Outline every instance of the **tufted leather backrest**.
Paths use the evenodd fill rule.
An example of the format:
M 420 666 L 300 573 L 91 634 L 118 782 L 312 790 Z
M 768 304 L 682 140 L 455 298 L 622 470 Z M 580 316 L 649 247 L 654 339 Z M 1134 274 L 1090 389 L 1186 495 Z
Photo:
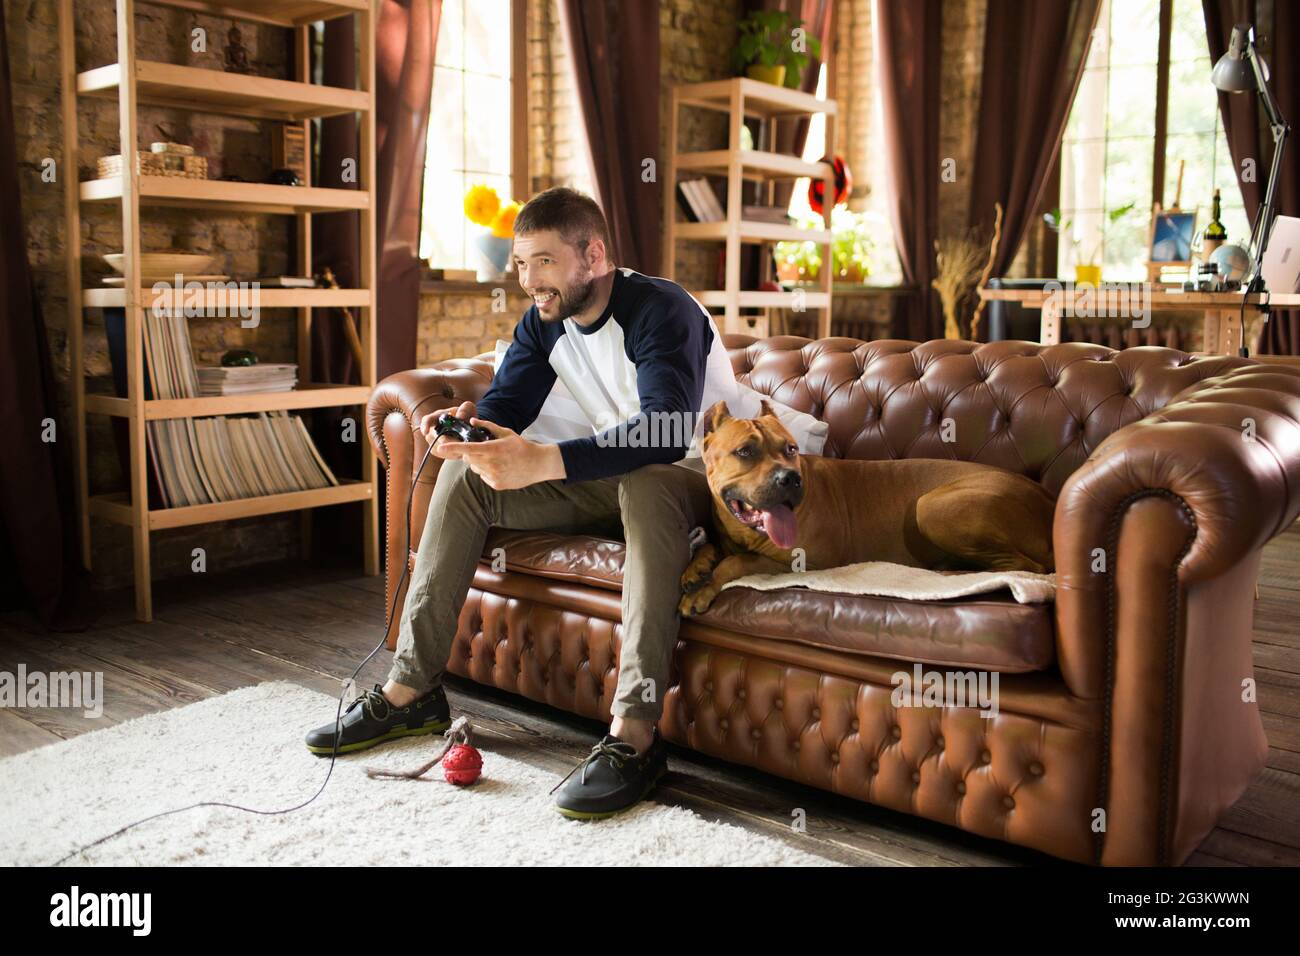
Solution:
M 1066 479 L 1109 434 L 1159 409 L 1185 388 L 1237 366 L 1253 364 L 1249 359 L 1221 356 L 1200 356 L 1158 346 L 1116 350 L 1083 342 L 1046 346 L 1018 340 L 981 344 L 958 340 L 912 341 L 835 338 L 812 340 L 791 335 L 759 339 L 744 335 L 723 335 L 738 380 L 777 400 L 829 422 L 826 456 L 863 459 L 950 458 L 981 462 L 1026 474 L 1057 495 Z

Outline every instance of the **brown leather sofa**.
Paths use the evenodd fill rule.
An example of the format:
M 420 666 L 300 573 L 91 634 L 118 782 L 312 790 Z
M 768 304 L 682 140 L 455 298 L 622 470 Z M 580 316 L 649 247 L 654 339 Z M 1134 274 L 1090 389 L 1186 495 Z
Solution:
M 726 336 L 736 375 L 751 387 L 830 422 L 827 455 L 856 458 L 957 457 L 1016 470 L 1042 482 L 1058 499 L 1054 531 L 1059 591 L 1055 605 L 1018 605 L 1007 592 L 961 600 L 918 602 L 785 590 L 728 589 L 703 617 L 683 621 L 661 728 L 666 739 L 710 755 L 1075 861 L 1113 865 L 1178 864 L 1186 858 L 1266 762 L 1267 745 L 1258 708 L 1243 684 L 1252 678 L 1252 608 L 1262 546 L 1297 518 L 1300 497 L 1300 368 L 1151 347 L 1117 351 L 1090 344 L 926 342 Z M 462 612 L 450 666 L 454 673 L 592 718 L 608 720 L 618 654 L 622 544 L 614 540 L 497 530 L 484 551 L 505 547 L 506 569 L 495 573 L 484 558 Z M 388 602 L 399 573 L 409 481 L 426 445 L 412 425 L 427 411 L 483 396 L 493 374 L 490 355 L 394 374 L 376 387 L 367 412 L 371 440 L 387 471 Z M 999 672 L 999 715 L 989 720 L 973 709 L 891 706 L 892 675 L 916 662 L 928 667 Z M 416 549 L 439 459 L 431 459 L 417 489 L 413 512 Z M 956 421 L 955 444 L 940 440 L 946 418 Z

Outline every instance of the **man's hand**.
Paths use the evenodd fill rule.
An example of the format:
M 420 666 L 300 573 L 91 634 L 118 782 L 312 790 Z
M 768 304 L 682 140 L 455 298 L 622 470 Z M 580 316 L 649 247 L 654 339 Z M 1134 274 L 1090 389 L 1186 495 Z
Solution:
M 475 403 L 467 401 L 456 407 L 450 407 L 437 410 L 422 417 L 418 427 L 427 442 L 433 443 L 433 453 L 436 457 L 443 458 L 454 457 L 446 455 L 444 449 L 461 443 L 456 439 L 445 436 L 435 437 L 436 424 L 443 415 L 450 415 L 467 421 L 477 414 Z
M 558 445 L 537 443 L 525 439 L 510 429 L 475 417 L 471 419 L 471 424 L 485 428 L 495 437 L 491 440 L 483 442 L 465 442 L 449 441 L 436 453 L 445 458 L 460 458 L 494 490 L 505 490 L 521 488 L 538 482 L 565 478 L 566 474 Z

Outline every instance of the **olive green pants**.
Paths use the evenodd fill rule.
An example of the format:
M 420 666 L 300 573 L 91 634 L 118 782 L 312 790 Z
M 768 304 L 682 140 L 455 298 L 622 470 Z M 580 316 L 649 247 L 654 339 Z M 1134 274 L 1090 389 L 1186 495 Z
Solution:
M 548 481 L 506 491 L 493 490 L 460 460 L 444 460 L 438 473 L 405 604 L 390 679 L 423 692 L 440 683 L 455 637 L 458 620 L 490 527 L 620 537 L 626 542 L 622 591 L 622 631 L 617 689 L 610 708 L 615 716 L 656 720 L 660 717 L 679 625 L 680 578 L 691 558 L 690 531 L 710 522 L 711 499 L 700 458 L 675 464 L 646 466 L 617 477 L 583 482 Z

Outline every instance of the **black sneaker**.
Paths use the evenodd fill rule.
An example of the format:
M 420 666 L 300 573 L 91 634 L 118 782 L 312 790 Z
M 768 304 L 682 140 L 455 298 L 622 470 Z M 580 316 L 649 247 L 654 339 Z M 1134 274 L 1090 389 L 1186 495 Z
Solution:
M 387 741 L 408 736 L 441 733 L 451 726 L 449 705 L 442 687 L 438 686 L 406 707 L 396 708 L 382 695 L 381 685 L 376 684 L 372 690 L 357 698 L 349 705 L 340 720 L 341 730 L 337 752 L 341 754 L 362 750 Z M 307 749 L 318 755 L 329 756 L 334 753 L 336 724 L 332 721 L 309 732 L 306 738 Z
M 656 727 L 652 745 L 643 753 L 638 753 L 632 745 L 608 734 L 595 746 L 587 757 L 557 785 L 556 808 L 563 815 L 573 819 L 590 820 L 607 818 L 628 809 L 646 797 L 667 770 L 666 748 Z

